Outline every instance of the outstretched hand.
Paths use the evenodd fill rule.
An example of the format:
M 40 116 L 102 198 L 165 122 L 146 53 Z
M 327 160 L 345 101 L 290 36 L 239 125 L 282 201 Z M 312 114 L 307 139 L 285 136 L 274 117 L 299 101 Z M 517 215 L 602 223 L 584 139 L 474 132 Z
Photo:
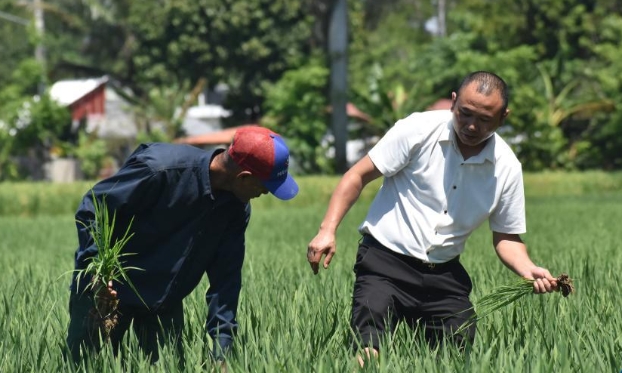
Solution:
M 322 256 L 326 255 L 323 262 L 323 266 L 326 270 L 336 252 L 336 248 L 335 235 L 332 233 L 319 232 L 308 245 L 307 258 L 314 274 L 318 273 L 320 262 L 322 260 Z

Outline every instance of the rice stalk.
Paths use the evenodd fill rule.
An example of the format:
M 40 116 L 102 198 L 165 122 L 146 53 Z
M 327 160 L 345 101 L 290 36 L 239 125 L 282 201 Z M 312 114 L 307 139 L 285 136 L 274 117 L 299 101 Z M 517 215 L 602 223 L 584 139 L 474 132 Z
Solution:
M 142 270 L 136 267 L 125 267 L 122 258 L 134 254 L 121 252 L 133 235 L 131 229 L 133 217 L 130 221 L 123 235 L 119 238 L 114 239 L 114 230 L 116 222 L 116 210 L 111 216 L 105 202 L 105 195 L 100 203 L 92 192 L 92 199 L 95 211 L 94 220 L 88 225 L 80 221 L 88 230 L 97 248 L 97 254 L 89 258 L 86 268 L 77 271 L 77 283 L 86 276 L 91 277 L 84 291 L 92 291 L 94 302 L 92 313 L 93 318 L 105 340 L 109 339 L 110 334 L 118 322 L 118 312 L 119 300 L 111 294 L 107 284 L 116 282 L 122 284 L 126 282 L 144 304 L 144 300 L 140 296 L 127 274 L 127 270 Z
M 475 309 L 477 313 L 477 319 L 481 319 L 502 308 L 515 302 L 525 296 L 533 293 L 533 280 L 521 278 L 514 283 L 498 287 L 492 292 L 482 297 L 475 306 Z
M 482 297 L 474 306 L 476 313 L 471 317 L 455 332 L 459 334 L 463 332 L 479 320 L 485 318 L 494 312 L 509 305 L 526 296 L 533 293 L 533 286 L 534 280 L 524 278 L 520 278 L 519 280 L 512 284 L 500 286 L 490 293 Z M 563 297 L 566 297 L 575 291 L 574 286 L 571 278 L 566 274 L 562 274 L 556 279 L 558 287 L 557 291 L 561 292 Z

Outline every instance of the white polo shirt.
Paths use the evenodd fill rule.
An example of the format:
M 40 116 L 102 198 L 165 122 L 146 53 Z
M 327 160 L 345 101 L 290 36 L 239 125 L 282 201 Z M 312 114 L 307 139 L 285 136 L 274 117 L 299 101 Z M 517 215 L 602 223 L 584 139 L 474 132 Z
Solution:
M 521 234 L 526 232 L 524 194 L 521 164 L 505 141 L 496 134 L 490 138 L 481 153 L 465 161 L 458 148 L 453 123 L 453 114 L 448 110 L 439 110 L 412 114 L 408 117 L 397 122 L 368 153 L 373 163 L 385 177 L 382 185 L 370 207 L 366 218 L 359 228 L 360 233 L 369 233 L 382 244 L 395 252 L 415 257 L 426 262 L 439 263 L 448 261 L 462 253 L 468 236 L 488 218 L 490 230 L 510 234 Z

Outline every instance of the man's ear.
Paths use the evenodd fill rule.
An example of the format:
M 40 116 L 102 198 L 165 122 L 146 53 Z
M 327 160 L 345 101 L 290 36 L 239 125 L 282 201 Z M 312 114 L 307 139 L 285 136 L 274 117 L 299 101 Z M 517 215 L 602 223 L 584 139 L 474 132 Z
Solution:
M 236 178 L 241 179 L 246 179 L 252 176 L 252 173 L 248 171 L 244 170 L 241 170 L 236 176 Z
M 506 109 L 504 113 L 502 115 L 502 120 L 506 119 L 509 115 L 510 114 L 510 110 L 508 109 Z
M 456 92 L 452 92 L 451 97 L 451 106 L 450 110 L 453 111 L 454 109 L 457 98 L 457 94 Z

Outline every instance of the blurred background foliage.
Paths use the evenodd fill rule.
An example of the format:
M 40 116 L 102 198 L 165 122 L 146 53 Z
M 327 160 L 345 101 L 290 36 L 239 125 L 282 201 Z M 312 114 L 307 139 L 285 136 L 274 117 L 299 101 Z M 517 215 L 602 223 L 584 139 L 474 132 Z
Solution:
M 28 151 L 43 152 L 63 140 L 63 127 L 69 119 L 40 89 L 58 80 L 108 75 L 110 84 L 133 105 L 139 130 L 138 140 L 153 139 L 169 141 L 179 135 L 179 110 L 187 106 L 197 87 L 212 88 L 221 83 L 230 87 L 224 106 L 233 113 L 225 125 L 259 122 L 282 133 L 289 141 L 300 173 L 333 173 L 335 168 L 326 149 L 330 146 L 328 104 L 330 67 L 327 55 L 328 24 L 334 0 L 41 0 L 45 24 L 44 35 L 32 23 L 34 0 L 0 0 L 0 11 L 29 22 L 12 22 L 0 17 L 0 168 L 0 180 L 19 178 L 10 157 Z M 348 99 L 370 118 L 352 131 L 350 137 L 382 135 L 400 117 L 425 109 L 440 98 L 448 98 L 466 73 L 476 70 L 490 70 L 504 77 L 511 89 L 510 116 L 501 133 L 513 147 L 526 170 L 565 169 L 595 169 L 612 170 L 622 168 L 622 48 L 622 3 L 614 0 L 442 0 L 349 0 Z M 150 130 L 150 122 L 163 119 L 168 123 L 163 134 Z M 102 148 L 95 147 L 96 151 L 68 151 L 94 160 Z M 33 58 L 37 47 L 45 46 L 45 64 Z M 22 116 L 24 107 L 35 107 L 27 121 Z

